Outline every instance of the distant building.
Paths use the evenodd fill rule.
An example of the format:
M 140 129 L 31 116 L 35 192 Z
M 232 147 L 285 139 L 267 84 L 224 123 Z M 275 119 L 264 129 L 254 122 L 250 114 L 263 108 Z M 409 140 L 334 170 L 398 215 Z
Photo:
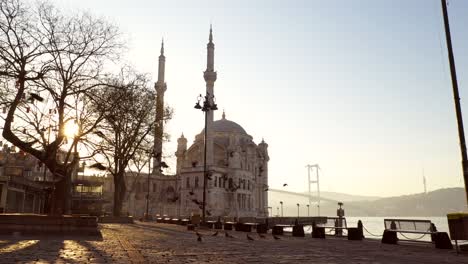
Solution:
M 60 179 L 54 176 L 40 161 L 33 156 L 20 150 L 16 151 L 16 147 L 0 144 L 2 148 L 0 151 L 0 212 L 11 213 L 46 213 L 48 204 L 53 203 L 51 199 L 54 188 L 54 183 Z M 72 173 L 72 184 L 70 192 L 71 196 L 71 213 L 92 214 L 100 214 L 102 210 L 102 205 L 104 201 L 102 197 L 102 190 L 103 180 L 98 177 L 91 177 L 82 175 L 79 179 L 77 178 L 78 172 L 84 172 L 84 164 L 80 167 L 76 167 Z M 65 156 L 65 152 L 60 152 L 59 159 Z
M 11 213 L 43 213 L 47 197 L 47 188 L 50 186 L 44 183 L 52 180 L 52 174 L 41 165 L 35 157 L 22 151 L 16 151 L 15 147 L 4 144 L 0 144 L 1 148 L 0 153 L 0 212 Z
M 268 215 L 268 201 L 266 188 L 268 187 L 268 145 L 263 140 L 257 145 L 252 138 L 238 123 L 227 119 L 224 112 L 220 120 L 214 121 L 213 111 L 209 111 L 207 121 L 207 153 L 206 160 L 210 178 L 207 182 L 206 201 L 207 216 L 217 217 L 222 216 L 238 217 L 249 216 L 253 217 L 258 216 L 264 217 Z M 188 216 L 192 214 L 201 214 L 201 207 L 203 192 L 204 130 L 196 136 L 192 145 L 188 147 L 187 140 L 183 135 L 179 138 L 176 155 L 177 161 L 176 175 L 162 175 L 160 171 L 154 170 L 148 182 L 147 174 L 138 174 L 126 173 L 126 179 L 128 194 L 124 203 L 124 211 L 136 216 L 143 216 L 146 206 L 146 195 L 149 187 L 149 214 L 155 214 L 177 216 Z M 208 94 L 214 95 L 214 83 L 217 78 L 217 74 L 214 70 L 214 47 L 212 31 L 210 28 L 209 42 L 207 46 L 207 68 L 204 73 L 204 77 Z M 165 66 L 164 46 L 162 45 L 159 60 L 158 80 L 155 85 L 157 95 L 156 109 L 163 110 L 164 94 L 167 88 L 164 78 Z M 163 127 L 161 116 L 156 116 L 157 126 L 154 145 L 156 156 L 153 163 L 160 164 L 161 160 L 162 145 L 161 138 Z M 111 198 L 113 187 L 112 180 L 108 180 L 105 187 Z

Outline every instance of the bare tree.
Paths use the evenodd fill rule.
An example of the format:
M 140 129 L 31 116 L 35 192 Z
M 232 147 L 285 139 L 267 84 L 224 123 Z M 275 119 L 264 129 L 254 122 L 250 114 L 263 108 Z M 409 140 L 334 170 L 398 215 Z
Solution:
M 89 111 L 89 106 L 100 100 L 95 96 L 105 83 L 106 75 L 103 70 L 105 65 L 118 58 L 122 47 L 117 28 L 103 20 L 82 12 L 68 17 L 48 3 L 42 3 L 28 7 L 19 0 L 0 0 L 0 95 L 0 105 L 7 111 L 4 120 L 3 137 L 22 150 L 33 155 L 58 177 L 55 186 L 53 213 L 67 213 L 70 206 L 70 183 L 73 170 L 79 161 L 77 150 L 78 144 L 84 142 L 104 117 L 97 112 Z M 78 131 L 67 144 L 67 127 L 70 122 L 74 123 Z
M 97 148 L 107 164 L 107 169 L 113 177 L 114 185 L 114 200 L 113 215 L 120 216 L 127 189 L 125 178 L 125 172 L 128 168 L 131 160 L 145 155 L 149 158 L 151 154 L 148 150 L 142 152 L 143 147 L 152 141 L 152 133 L 155 128 L 156 104 L 156 96 L 154 92 L 146 88 L 148 83 L 146 76 L 137 74 L 128 68 L 124 68 L 119 77 L 114 79 L 112 83 L 112 87 L 104 91 L 102 98 L 105 98 L 101 104 L 96 104 L 97 110 L 104 113 L 104 121 L 100 126 L 100 130 L 95 134 L 102 139 Z M 107 103 L 111 108 L 105 106 Z

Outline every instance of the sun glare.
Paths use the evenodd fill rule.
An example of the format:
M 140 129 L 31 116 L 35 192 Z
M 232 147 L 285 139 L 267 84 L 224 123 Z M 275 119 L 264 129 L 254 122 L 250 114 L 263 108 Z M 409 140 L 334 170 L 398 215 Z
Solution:
M 73 121 L 70 121 L 66 123 L 64 129 L 64 135 L 69 138 L 71 138 L 75 137 L 78 133 L 79 128 L 77 123 Z

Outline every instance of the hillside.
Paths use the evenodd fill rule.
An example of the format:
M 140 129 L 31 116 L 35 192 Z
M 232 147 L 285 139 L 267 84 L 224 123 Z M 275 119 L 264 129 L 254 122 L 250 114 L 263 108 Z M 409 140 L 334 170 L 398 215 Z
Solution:
M 365 199 L 367 196 L 358 196 L 336 193 L 338 195 L 332 195 L 322 196 L 325 198 L 344 202 L 346 216 L 444 216 L 449 212 L 466 211 L 465 189 L 461 188 L 446 188 L 433 191 L 426 194 L 422 193 L 416 194 L 384 198 L 370 197 L 370 199 Z M 269 199 L 269 204 L 273 209 L 273 215 L 280 213 L 280 208 L 279 201 L 283 201 L 283 212 L 285 216 L 297 216 L 297 203 L 300 203 L 300 215 L 307 216 L 307 210 L 306 205 L 309 200 L 305 197 L 290 196 L 283 194 L 270 194 Z M 322 215 L 335 216 L 337 207 L 336 202 L 326 202 L 322 201 L 320 209 Z M 314 201 L 310 210 L 310 215 L 317 215 L 317 207 Z M 371 200 L 372 198 L 376 198 L 376 200 Z

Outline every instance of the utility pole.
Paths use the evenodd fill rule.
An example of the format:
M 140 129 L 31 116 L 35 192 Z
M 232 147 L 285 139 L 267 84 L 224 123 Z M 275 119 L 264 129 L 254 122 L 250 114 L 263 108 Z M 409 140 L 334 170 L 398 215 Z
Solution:
M 457 120 L 458 130 L 462 160 L 462 166 L 465 188 L 466 199 L 468 204 L 468 162 L 466 144 L 464 130 L 462 114 L 460 103 L 460 99 L 459 94 L 457 78 L 453 52 L 452 47 L 450 28 L 449 24 L 449 20 L 447 10 L 447 0 L 441 0 L 443 16 L 445 29 L 447 46 L 448 52 L 448 56 L 450 67 L 451 76 L 453 91 L 456 114 Z

